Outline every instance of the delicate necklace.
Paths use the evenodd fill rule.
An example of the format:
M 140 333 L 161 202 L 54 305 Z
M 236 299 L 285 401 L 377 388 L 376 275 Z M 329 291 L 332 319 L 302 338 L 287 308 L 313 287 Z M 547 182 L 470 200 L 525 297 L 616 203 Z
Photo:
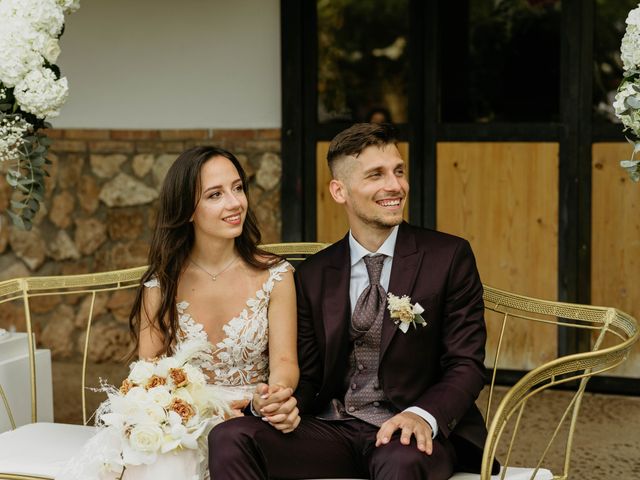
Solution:
M 211 277 L 212 281 L 216 281 L 218 276 L 220 275 L 230 268 L 233 264 L 238 258 L 236 255 L 231 261 L 224 269 L 215 274 L 210 273 L 210 272 L 200 265 L 191 259 L 188 260 L 195 266 L 204 272 Z

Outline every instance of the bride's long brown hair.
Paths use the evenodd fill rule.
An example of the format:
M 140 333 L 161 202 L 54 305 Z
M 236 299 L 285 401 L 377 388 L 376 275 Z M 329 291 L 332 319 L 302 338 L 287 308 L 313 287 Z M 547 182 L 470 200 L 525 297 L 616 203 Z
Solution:
M 163 337 L 163 349 L 160 353 L 171 354 L 179 331 L 176 297 L 179 278 L 185 267 L 194 244 L 195 236 L 193 224 L 191 219 L 201 195 L 201 170 L 203 165 L 213 157 L 220 156 L 229 159 L 238 172 L 248 199 L 246 174 L 237 158 L 231 153 L 221 148 L 210 146 L 199 146 L 187 150 L 180 154 L 168 171 L 161 189 L 156 224 L 151 243 L 148 258 L 149 267 L 142 277 L 129 318 L 130 331 L 135 343 L 135 349 L 131 356 L 136 355 L 139 345 L 142 309 L 146 307 L 143 301 L 144 283 L 155 278 L 160 284 L 161 302 L 156 312 L 145 311 L 149 319 L 156 319 L 151 328 L 157 328 Z M 248 264 L 259 269 L 268 269 L 280 258 L 258 248 L 261 238 L 254 213 L 248 205 L 242 232 L 234 241 L 236 249 L 243 260 Z

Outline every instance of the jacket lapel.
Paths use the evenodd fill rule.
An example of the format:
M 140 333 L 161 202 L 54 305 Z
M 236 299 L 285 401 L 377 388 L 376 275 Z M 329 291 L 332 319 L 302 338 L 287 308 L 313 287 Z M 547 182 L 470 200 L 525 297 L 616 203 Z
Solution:
M 348 330 L 350 315 L 350 301 L 349 297 L 350 277 L 350 256 L 348 240 L 348 236 L 335 244 L 335 252 L 331 263 L 323 268 L 323 287 L 322 314 L 326 341 L 325 360 L 325 377 L 329 376 L 334 370 L 335 364 L 344 360 L 341 359 L 348 346 Z
M 423 252 L 417 249 L 415 237 L 409 225 L 403 222 L 399 228 L 394 254 L 388 290 L 388 292 L 398 296 L 406 295 L 411 296 L 416 279 L 421 266 L 423 256 Z M 389 311 L 385 307 L 381 336 L 380 357 L 380 363 L 384 355 L 399 327 L 391 320 Z

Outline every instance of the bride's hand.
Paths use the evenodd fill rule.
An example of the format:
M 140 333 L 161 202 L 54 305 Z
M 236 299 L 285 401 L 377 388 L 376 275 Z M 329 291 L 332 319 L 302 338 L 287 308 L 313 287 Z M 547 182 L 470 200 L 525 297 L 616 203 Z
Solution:
M 273 385 L 267 385 L 262 383 L 257 385 L 255 392 L 252 399 L 252 408 L 260 417 L 274 412 L 280 408 L 280 406 L 290 398 L 293 392 L 291 388 L 277 384 Z

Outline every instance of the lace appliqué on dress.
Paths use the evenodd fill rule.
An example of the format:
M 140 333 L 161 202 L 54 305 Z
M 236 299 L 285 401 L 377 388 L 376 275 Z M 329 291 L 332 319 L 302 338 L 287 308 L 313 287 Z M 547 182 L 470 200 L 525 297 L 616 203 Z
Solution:
M 276 282 L 282 280 L 282 274 L 293 267 L 288 262 L 283 261 L 269 269 L 269 276 L 252 299 L 247 300 L 245 309 L 236 317 L 230 320 L 223 328 L 226 337 L 214 347 L 214 370 L 216 384 L 236 386 L 253 384 L 267 381 L 269 372 L 268 367 L 268 309 L 270 296 Z
M 177 312 L 178 310 L 179 329 L 177 343 L 179 344 L 189 339 L 201 339 L 208 343 L 208 336 L 202 324 L 195 321 L 190 314 L 185 311 L 190 304 L 184 300 L 176 304 Z M 209 348 L 199 353 L 194 359 L 194 363 L 201 367 L 206 371 L 212 371 L 214 366 L 212 362 L 213 354 L 213 346 L 209 343 Z M 148 288 L 160 288 L 159 280 L 153 278 L 143 284 Z

